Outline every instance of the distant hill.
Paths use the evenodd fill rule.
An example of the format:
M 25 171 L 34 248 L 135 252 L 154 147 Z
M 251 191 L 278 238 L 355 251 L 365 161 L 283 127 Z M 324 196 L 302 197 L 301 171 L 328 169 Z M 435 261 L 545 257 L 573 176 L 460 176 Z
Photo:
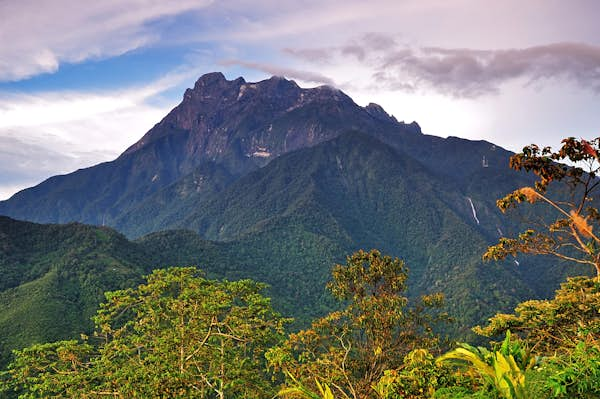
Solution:
M 239 242 L 217 243 L 204 240 L 194 232 L 181 230 L 153 233 L 133 243 L 112 229 L 79 224 L 49 225 L 19 221 L 0 216 L 0 354 L 0 368 L 6 364 L 11 350 L 33 344 L 78 337 L 80 333 L 90 333 L 92 325 L 91 318 L 104 298 L 105 291 L 134 287 L 142 281 L 142 276 L 157 268 L 175 265 L 196 265 L 207 272 L 209 277 L 235 279 L 250 278 L 271 283 L 274 287 L 268 292 L 279 311 L 297 317 L 296 327 L 307 325 L 311 318 L 330 310 L 333 302 L 325 293 L 324 287 L 332 260 L 341 252 L 339 248 L 319 235 L 301 232 L 304 238 L 300 248 L 294 240 L 299 236 L 293 231 L 279 232 L 275 229 Z M 298 255 L 303 255 L 307 258 L 300 263 Z

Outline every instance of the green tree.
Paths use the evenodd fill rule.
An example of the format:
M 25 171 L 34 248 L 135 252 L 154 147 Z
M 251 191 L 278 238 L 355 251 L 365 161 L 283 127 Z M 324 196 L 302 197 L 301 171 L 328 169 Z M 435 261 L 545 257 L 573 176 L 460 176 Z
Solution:
M 22 350 L 14 351 L 15 359 L 9 366 L 8 370 L 0 373 L 0 393 L 2 397 L 35 398 L 72 398 L 85 397 L 80 392 L 88 390 L 89 386 L 88 374 L 91 358 L 97 354 L 94 348 L 90 345 L 73 340 L 33 345 Z
M 369 252 L 359 251 L 348 257 L 345 265 L 336 265 L 333 269 L 333 281 L 328 284 L 328 288 L 337 299 L 348 304 L 343 310 L 334 312 L 314 322 L 310 329 L 291 334 L 285 343 L 269 351 L 267 355 L 271 365 L 287 374 L 289 385 L 298 387 L 298 383 L 316 393 L 315 381 L 330 387 L 336 397 L 345 398 L 366 398 L 376 396 L 374 386 L 386 370 L 399 367 L 407 353 L 416 348 L 431 348 L 436 346 L 438 339 L 432 332 L 432 324 L 446 317 L 427 311 L 441 305 L 444 300 L 440 293 L 422 297 L 414 307 L 408 307 L 408 298 L 403 295 L 406 289 L 407 269 L 401 260 L 381 255 L 376 249 Z
M 552 357 L 547 360 L 547 366 L 552 372 L 545 381 L 545 385 L 552 393 L 552 397 L 564 399 L 573 399 L 578 398 L 585 399 L 600 398 L 600 346 L 591 344 L 584 342 L 579 342 L 576 346 L 570 353 L 559 356 Z
M 546 203 L 555 214 L 554 220 L 543 224 L 537 229 L 531 228 L 522 233 L 516 238 L 502 238 L 483 255 L 485 260 L 497 260 L 521 253 L 552 255 L 570 261 L 593 266 L 596 272 L 596 278 L 600 280 L 600 239 L 593 231 L 594 227 L 600 223 L 600 213 L 592 201 L 600 183 L 597 174 L 600 169 L 599 156 L 600 137 L 590 141 L 568 138 L 563 140 L 561 149 L 554 153 L 550 147 L 540 148 L 536 145 L 531 145 L 524 148 L 522 153 L 513 155 L 510 160 L 510 167 L 516 170 L 523 170 L 534 173 L 538 178 L 534 187 L 525 187 L 517 190 L 497 201 L 497 205 L 503 212 L 519 203 L 526 202 L 532 203 L 539 202 Z M 554 196 L 548 195 L 548 186 L 554 182 L 561 182 L 570 190 L 569 195 L 565 196 L 558 192 Z M 568 166 L 559 162 L 569 161 L 573 166 Z
M 540 367 L 526 374 L 530 383 L 528 387 L 538 388 L 538 397 L 575 398 L 597 398 L 600 392 L 600 282 L 592 278 L 576 277 L 569 279 L 561 285 L 554 298 L 547 300 L 534 300 L 523 302 L 516 307 L 514 314 L 498 314 L 492 318 L 487 326 L 474 328 L 475 332 L 487 336 L 496 336 L 511 330 L 523 336 L 533 352 L 541 356 Z
M 107 300 L 101 307 L 94 319 L 96 330 L 94 336 L 85 341 L 95 342 L 95 353 L 90 357 L 91 345 L 87 342 L 78 345 L 72 341 L 31 348 L 15 353 L 17 359 L 9 366 L 4 391 L 18 392 L 22 398 L 39 397 L 38 392 L 44 392 L 43 397 L 88 397 L 111 396 L 121 398 L 141 397 L 146 398 L 180 397 L 191 398 L 264 398 L 275 393 L 266 371 L 264 354 L 267 348 L 279 342 L 283 335 L 284 319 L 272 309 L 269 299 L 260 294 L 265 285 L 249 280 L 232 282 L 208 280 L 200 276 L 196 268 L 172 268 L 153 272 L 147 279 L 147 283 L 136 288 L 106 293 Z M 70 348 L 69 357 L 65 358 L 65 347 Z M 30 377 L 35 369 L 35 379 Z
M 558 352 L 569 353 L 575 348 L 578 342 L 585 341 L 591 344 L 600 345 L 600 283 L 594 279 L 583 277 L 570 278 L 557 290 L 554 298 L 546 300 L 532 300 L 521 303 L 515 309 L 514 314 L 498 314 L 491 318 L 489 324 L 484 327 L 475 327 L 474 331 L 479 334 L 490 337 L 497 336 L 509 330 L 519 334 L 530 343 L 532 350 L 538 353 L 549 356 Z

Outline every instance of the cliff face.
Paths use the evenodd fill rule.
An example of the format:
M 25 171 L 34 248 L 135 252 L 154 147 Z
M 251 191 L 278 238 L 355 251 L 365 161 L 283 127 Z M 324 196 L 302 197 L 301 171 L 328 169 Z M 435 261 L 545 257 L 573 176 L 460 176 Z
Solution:
M 255 83 L 247 83 L 242 77 L 229 82 L 221 73 L 211 73 L 201 77 L 192 89 L 186 90 L 182 103 L 174 109 L 139 141 L 124 152 L 124 156 L 134 153 L 154 144 L 159 140 L 176 132 L 186 132 L 187 138 L 180 154 L 184 162 L 193 165 L 193 160 L 206 160 L 221 161 L 232 156 L 254 158 L 258 164 L 263 164 L 261 160 L 274 158 L 282 154 L 319 143 L 333 138 L 347 130 L 387 130 L 391 128 L 410 131 L 415 126 L 399 123 L 379 106 L 372 104 L 364 108 L 358 106 L 349 97 L 339 90 L 326 86 L 303 90 L 294 82 L 278 77 Z

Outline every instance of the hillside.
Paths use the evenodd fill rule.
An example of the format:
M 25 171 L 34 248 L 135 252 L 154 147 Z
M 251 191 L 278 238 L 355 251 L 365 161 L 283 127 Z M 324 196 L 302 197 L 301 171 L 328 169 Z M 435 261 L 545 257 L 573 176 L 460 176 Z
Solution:
M 564 267 L 554 266 L 540 278 L 540 269 L 547 268 L 544 259 L 521 259 L 522 267 L 518 267 L 511 261 L 503 265 L 483 264 L 480 257 L 487 247 L 498 238 L 498 228 L 505 232 L 517 231 L 519 224 L 504 217 L 486 199 L 485 188 L 470 192 L 477 211 L 477 221 L 473 216 L 472 209 L 463 189 L 440 177 L 412 157 L 361 133 L 348 132 L 333 140 L 279 157 L 264 167 L 241 178 L 212 198 L 197 205 L 194 213 L 174 227 L 192 229 L 202 237 L 216 241 L 212 250 L 222 254 L 224 275 L 235 277 L 250 277 L 272 284 L 271 293 L 286 314 L 302 318 L 317 317 L 327 299 L 322 294 L 332 264 L 359 248 L 376 248 L 404 259 L 410 269 L 409 290 L 412 295 L 435 291 L 443 291 L 459 322 L 454 328 L 462 333 L 500 309 L 508 309 L 523 298 L 546 296 L 564 276 Z M 139 239 L 166 261 L 177 259 L 178 264 L 194 263 L 193 250 L 185 245 L 183 250 L 176 244 L 190 240 L 174 233 L 165 232 Z M 471 181 L 488 180 L 499 190 L 503 185 L 516 184 L 492 168 L 482 168 L 478 175 L 469 176 Z
M 137 246 L 112 229 L 93 227 L 79 224 L 57 225 L 42 225 L 14 220 L 4 217 L 0 217 L 0 300 L 0 364 L 5 361 L 10 350 L 35 342 L 42 342 L 77 336 L 80 332 L 89 330 L 92 326 L 90 318 L 95 312 L 105 291 L 133 286 L 141 280 L 147 260 Z

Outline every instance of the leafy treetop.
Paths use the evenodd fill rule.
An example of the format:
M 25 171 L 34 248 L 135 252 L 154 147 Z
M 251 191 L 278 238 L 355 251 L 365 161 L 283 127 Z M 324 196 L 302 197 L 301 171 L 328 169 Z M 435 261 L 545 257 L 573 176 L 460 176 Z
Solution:
M 600 239 L 593 231 L 595 226 L 600 223 L 600 213 L 594 205 L 594 196 L 600 184 L 600 180 L 597 176 L 600 169 L 599 155 L 600 147 L 600 137 L 590 141 L 567 138 L 562 141 L 562 147 L 554 153 L 549 146 L 542 149 L 533 144 L 524 148 L 522 153 L 516 154 L 510 158 L 510 167 L 516 170 L 523 170 L 534 173 L 538 178 L 533 187 L 524 187 L 513 192 L 498 200 L 496 205 L 504 212 L 522 202 L 541 202 L 547 204 L 555 213 L 554 220 L 538 229 L 531 228 L 522 233 L 516 238 L 501 238 L 497 244 L 489 248 L 483 257 L 487 260 L 499 260 L 518 253 L 553 255 L 565 260 L 593 266 L 600 280 Z M 548 188 L 552 182 L 562 182 L 570 191 L 567 199 L 561 198 L 561 192 L 553 192 L 553 199 L 548 193 Z M 568 160 L 573 166 L 560 163 Z
M 409 307 L 407 297 L 403 295 L 406 289 L 407 269 L 401 259 L 382 256 L 378 250 L 367 252 L 361 250 L 348 257 L 345 265 L 335 265 L 333 269 L 333 281 L 327 285 L 335 297 L 348 304 L 345 308 L 314 321 L 311 328 L 290 335 L 287 341 L 266 353 L 273 369 L 285 371 L 290 385 L 302 384 L 318 391 L 318 384 L 323 383 L 330 387 L 336 396 L 353 399 L 374 397 L 376 393 L 373 388 L 385 370 L 398 368 L 406 354 L 417 348 L 431 348 L 436 346 L 437 338 L 432 332 L 432 325 L 439 320 L 446 319 L 445 315 L 428 311 L 442 305 L 443 297 L 440 293 L 421 297 L 417 304 Z M 293 397 L 292 392 L 284 390 L 285 397 Z
M 0 376 L 0 395 L 15 395 L 20 398 L 80 398 L 103 397 L 128 398 L 138 397 L 149 398 L 183 397 L 190 398 L 264 398 L 273 389 L 266 377 L 264 354 L 267 348 L 279 342 L 283 335 L 283 325 L 287 321 L 272 309 L 269 299 L 260 294 L 266 285 L 249 280 L 231 282 L 204 279 L 195 268 L 171 268 L 154 271 L 147 279 L 147 283 L 132 289 L 109 292 L 95 318 L 96 329 L 93 337 L 84 337 L 83 342 L 66 341 L 34 346 L 15 352 L 15 359 Z

